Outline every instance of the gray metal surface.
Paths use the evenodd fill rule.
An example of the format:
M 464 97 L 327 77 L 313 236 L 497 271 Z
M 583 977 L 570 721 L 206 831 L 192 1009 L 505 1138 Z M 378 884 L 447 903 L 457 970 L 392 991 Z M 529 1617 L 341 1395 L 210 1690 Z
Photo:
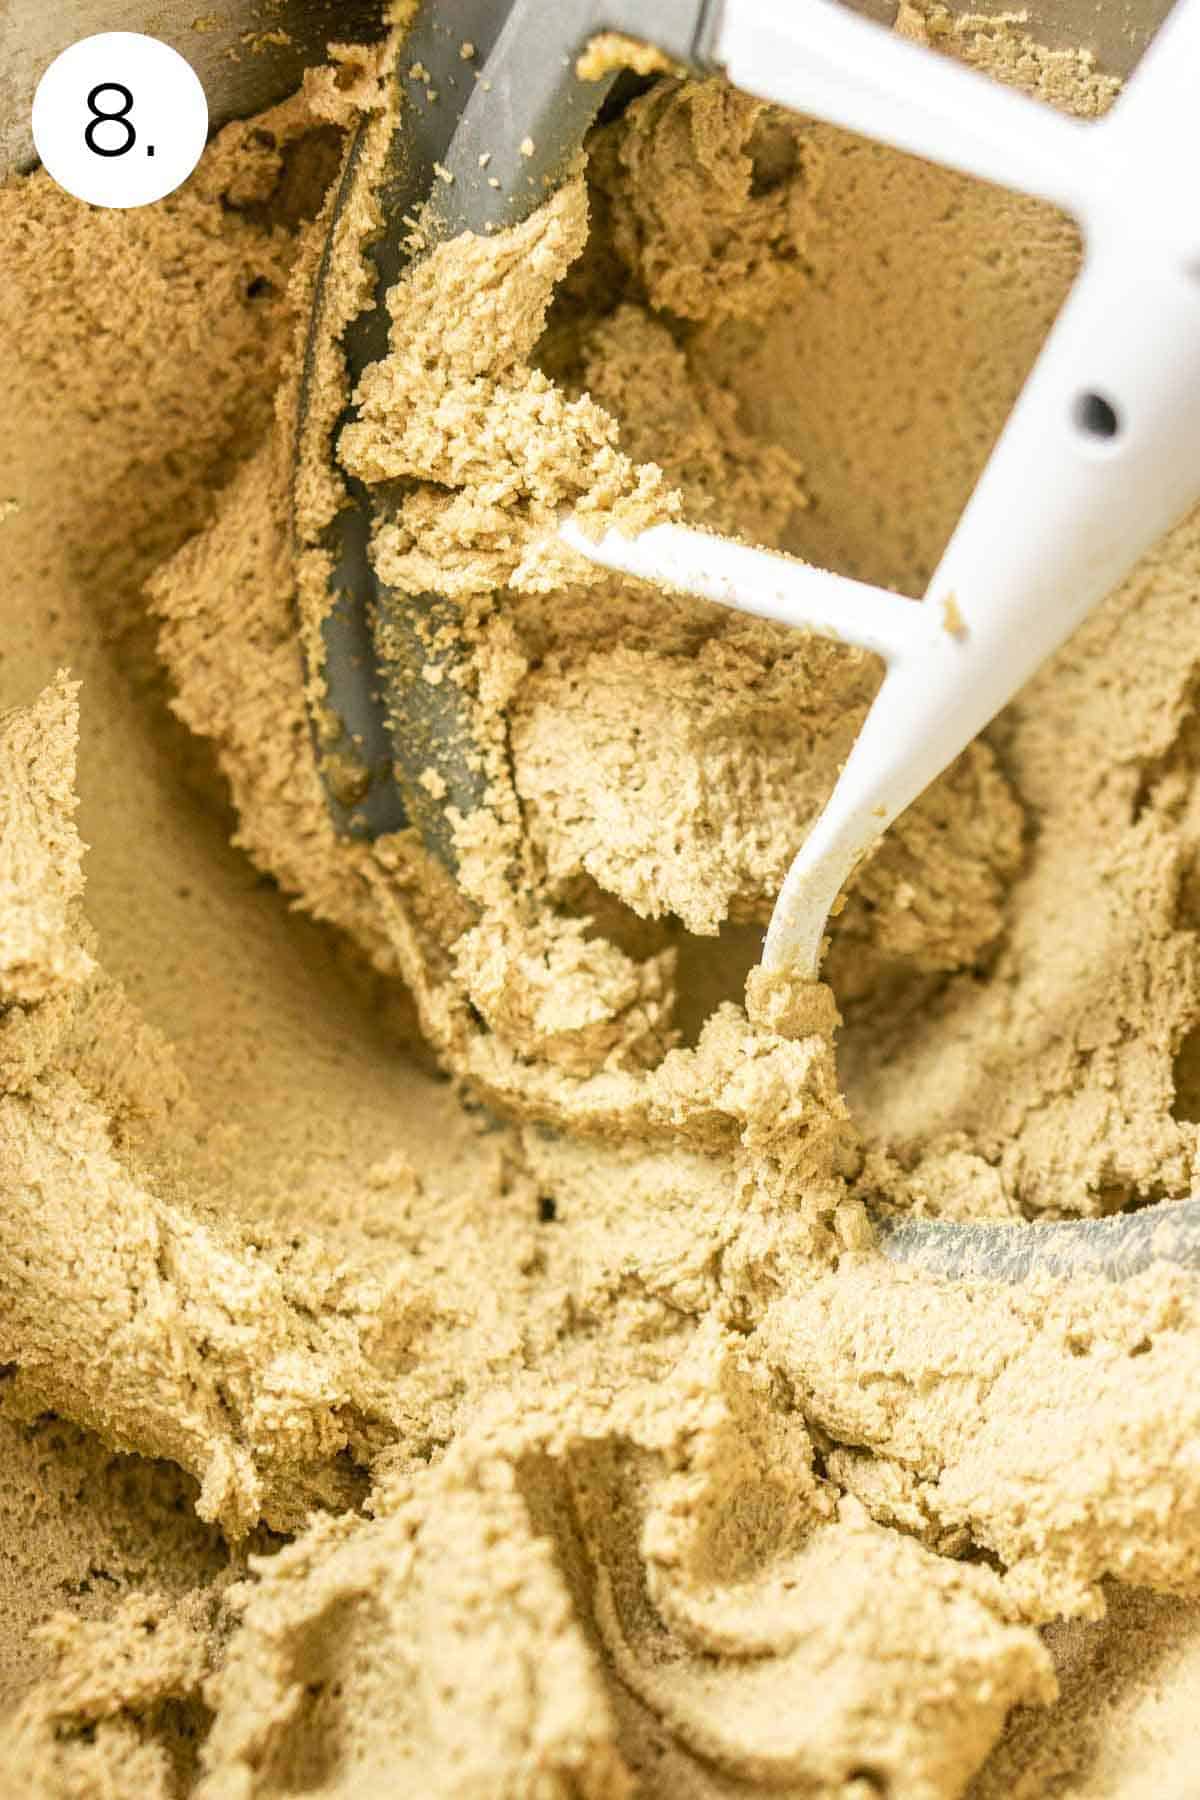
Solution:
M 924 1220 L 874 1220 L 877 1239 L 884 1256 L 938 1276 L 1019 1283 L 1039 1274 L 1060 1278 L 1095 1276 L 1121 1281 L 1160 1261 L 1200 1271 L 1200 1197 L 1185 1201 L 1166 1203 L 1107 1218 L 1045 1223 L 977 1224 Z
M 103 31 L 140 31 L 170 42 L 193 65 L 206 91 L 213 128 L 233 118 L 250 116 L 294 91 L 306 66 L 322 61 L 328 41 L 367 42 L 380 35 L 386 0 L 0 0 L 0 175 L 33 166 L 35 158 L 29 123 L 33 94 L 42 72 L 59 52 L 78 39 Z
M 371 180 L 381 216 L 394 224 L 368 252 L 375 266 L 374 301 L 342 335 L 351 385 L 388 349 L 386 297 L 410 256 L 405 218 L 420 216 L 426 241 L 500 229 L 526 218 L 562 178 L 611 87 L 612 79 L 581 82 L 573 72 L 576 56 L 599 30 L 631 27 L 643 12 L 637 0 L 444 0 L 419 11 L 394 74 L 403 98 L 380 178 L 368 174 L 365 124 L 349 154 L 335 206 L 332 242 L 338 215 L 358 210 L 361 187 Z M 454 633 L 445 633 L 446 649 L 437 648 L 437 628 L 455 615 L 437 595 L 397 596 L 378 579 L 370 560 L 372 497 L 361 484 L 346 476 L 351 504 L 338 513 L 323 544 L 333 558 L 329 610 L 323 622 L 322 702 L 312 733 L 332 816 L 342 832 L 367 838 L 414 825 L 428 851 L 452 872 L 457 866 L 449 809 L 468 816 L 484 803 L 488 774 L 471 734 L 471 702 L 465 681 L 458 679 Z M 679 61 L 693 56 L 707 0 L 658 0 L 653 33 Z M 319 453 L 310 438 L 308 376 L 324 326 L 323 265 L 316 289 L 297 434 L 297 475 L 304 456 Z M 337 435 L 355 415 L 351 406 L 320 453 L 334 456 Z M 437 800 L 427 791 L 430 770 L 440 777 Z M 346 769 L 356 770 L 348 802 Z M 451 179 L 434 179 L 435 164 Z M 431 663 L 440 678 L 426 679 Z
M 373 837 L 415 824 L 431 854 L 452 870 L 456 863 L 448 814 L 451 807 L 466 815 L 481 805 L 485 778 L 469 734 L 469 699 L 454 677 L 453 652 L 440 655 L 429 646 L 446 606 L 436 595 L 399 601 L 377 578 L 369 558 L 373 504 L 365 487 L 346 476 L 351 504 L 340 511 L 323 544 L 333 558 L 330 610 L 322 623 L 324 705 L 314 723 L 314 746 L 335 825 L 348 835 Z M 402 86 L 404 102 L 376 191 L 382 217 L 395 223 L 369 251 L 376 270 L 374 304 L 353 321 L 342 338 L 351 385 L 387 351 L 389 321 L 384 299 L 407 261 L 405 216 L 419 215 L 429 198 L 435 162 L 444 164 L 463 109 L 479 90 L 476 74 L 488 58 L 508 11 L 502 0 L 448 0 L 446 5 L 422 8 L 405 43 L 402 65 L 392 76 Z M 331 227 L 316 285 L 298 412 L 297 475 L 303 455 L 334 456 L 334 444 L 313 445 L 309 428 L 310 378 L 317 342 L 324 332 L 324 286 L 335 229 Z M 367 121 L 350 147 L 335 203 L 334 221 L 352 207 L 366 181 Z M 435 801 L 420 778 L 430 769 L 442 778 L 443 795 Z M 361 772 L 351 801 L 345 797 L 344 771 L 349 765 Z M 427 665 L 439 664 L 443 678 L 434 684 L 423 677 Z M 334 435 L 354 416 L 350 408 L 338 422 Z M 463 43 L 475 46 L 471 60 L 461 57 Z M 420 80 L 407 76 L 414 66 L 425 72 Z

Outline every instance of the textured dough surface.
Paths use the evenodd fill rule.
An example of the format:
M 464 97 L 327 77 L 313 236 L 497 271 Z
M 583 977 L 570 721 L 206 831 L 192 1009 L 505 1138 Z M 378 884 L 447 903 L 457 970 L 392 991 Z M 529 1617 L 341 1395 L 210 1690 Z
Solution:
M 1159 1266 L 1123 1286 L 950 1287 L 879 1259 L 865 1204 L 972 1218 L 1098 1213 L 1191 1190 L 1200 1116 L 1195 654 L 1200 522 L 1186 520 L 892 833 L 838 917 L 823 987 L 796 991 L 746 975 L 783 865 L 834 777 L 878 676 L 868 659 L 588 572 L 552 547 L 547 522 L 564 501 L 632 522 L 675 513 L 918 594 L 1077 264 L 1075 233 L 1055 214 L 705 85 L 663 80 L 591 140 L 586 168 L 515 236 L 446 247 L 393 295 L 393 352 L 369 377 L 341 455 L 367 482 L 402 482 L 377 548 L 396 588 L 448 592 L 490 789 L 488 810 L 459 823 L 459 890 L 404 836 L 366 848 L 333 836 L 310 748 L 287 491 L 295 342 L 345 128 L 381 98 L 371 59 L 349 51 L 283 109 L 221 135 L 185 189 L 145 213 L 93 212 L 34 175 L 0 189 L 0 358 L 13 426 L 0 442 L 0 553 L 7 592 L 0 703 L 0 1792 L 46 1800 L 278 1800 L 303 1795 L 853 1800 L 1131 1800 L 1183 1791 L 1200 1754 L 1200 1321 L 1195 1280 Z M 953 22 L 935 9 L 900 26 L 1085 115 L 1114 91 L 1081 57 L 1041 52 L 1014 23 Z M 318 481 L 301 498 L 317 519 L 337 495 Z

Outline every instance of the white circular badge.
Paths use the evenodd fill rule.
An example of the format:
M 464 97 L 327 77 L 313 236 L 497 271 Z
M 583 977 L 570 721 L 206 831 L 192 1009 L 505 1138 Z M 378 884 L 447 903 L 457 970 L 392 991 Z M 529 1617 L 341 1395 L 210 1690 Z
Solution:
M 114 32 L 83 38 L 62 52 L 43 73 L 33 101 L 32 132 L 38 155 L 52 178 L 73 196 L 101 207 L 130 208 L 159 200 L 177 188 L 195 168 L 207 140 L 208 112 L 203 86 L 187 61 L 165 42 L 138 33 Z

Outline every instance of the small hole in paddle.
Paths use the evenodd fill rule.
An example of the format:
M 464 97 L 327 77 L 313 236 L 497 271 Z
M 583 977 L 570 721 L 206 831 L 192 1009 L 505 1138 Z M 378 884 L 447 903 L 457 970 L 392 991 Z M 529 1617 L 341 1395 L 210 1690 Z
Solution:
M 1078 395 L 1073 408 L 1073 420 L 1078 430 L 1085 436 L 1099 443 L 1111 443 L 1120 435 L 1121 423 L 1116 407 L 1104 396 L 1092 390 Z

